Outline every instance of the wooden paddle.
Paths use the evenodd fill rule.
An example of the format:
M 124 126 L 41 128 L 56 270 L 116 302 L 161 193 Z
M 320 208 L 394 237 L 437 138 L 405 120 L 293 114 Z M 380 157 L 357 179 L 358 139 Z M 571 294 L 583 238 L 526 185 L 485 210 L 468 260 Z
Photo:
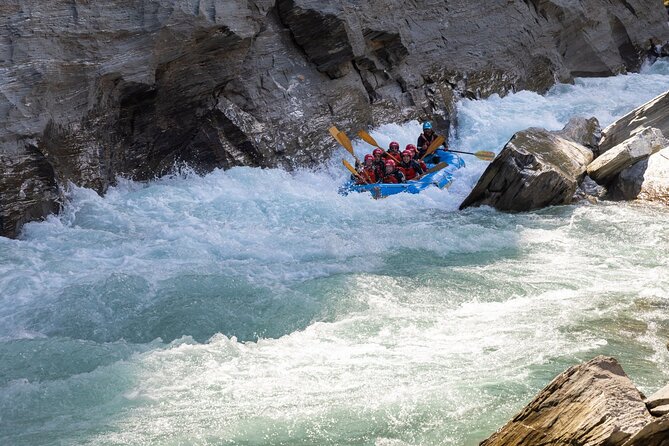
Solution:
M 448 163 L 446 162 L 440 162 L 440 163 L 427 170 L 425 173 L 425 175 L 438 171 L 448 166 Z
M 357 134 L 359 137 L 369 144 L 384 151 L 385 154 L 389 156 L 394 160 L 399 163 L 401 163 L 401 159 L 399 159 L 379 146 L 375 139 L 365 131 L 364 130 L 360 130 Z
M 331 126 L 329 130 L 330 134 L 353 156 L 357 163 L 361 163 L 357 157 L 354 152 L 351 141 L 344 132 L 339 131 L 335 126 Z
M 493 161 L 495 157 L 496 156 L 494 152 L 488 151 L 467 152 L 448 149 L 449 152 L 453 152 L 456 153 L 473 155 L 482 160 L 487 161 Z
M 345 167 L 355 176 L 362 180 L 366 184 L 371 184 L 369 180 L 357 172 L 355 168 L 347 161 L 343 159 L 342 162 Z
M 425 158 L 427 156 L 433 153 L 445 142 L 445 138 L 442 136 L 437 136 L 437 137 L 429 146 L 425 153 L 421 158 L 421 160 Z

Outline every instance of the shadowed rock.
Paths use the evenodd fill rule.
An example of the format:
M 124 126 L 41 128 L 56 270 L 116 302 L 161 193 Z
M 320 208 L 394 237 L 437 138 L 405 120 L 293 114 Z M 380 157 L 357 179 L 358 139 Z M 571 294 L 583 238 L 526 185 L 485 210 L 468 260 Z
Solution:
M 666 425 L 650 428 L 650 424 L 654 421 L 642 401 L 643 397 L 614 358 L 600 356 L 586 363 L 572 367 L 558 376 L 546 387 L 512 420 L 485 441 L 481 442 L 481 446 L 534 446 L 566 444 L 596 446 L 642 445 L 636 440 L 632 443 L 625 443 L 641 433 L 642 429 L 648 429 L 648 436 L 656 436 L 659 429 L 666 429 Z
M 488 205 L 504 211 L 527 211 L 553 205 L 566 204 L 571 203 L 580 181 L 584 178 L 587 166 L 593 158 L 593 152 L 584 146 L 543 129 L 532 128 L 515 134 L 485 171 L 472 191 L 460 206 L 460 210 L 470 206 Z

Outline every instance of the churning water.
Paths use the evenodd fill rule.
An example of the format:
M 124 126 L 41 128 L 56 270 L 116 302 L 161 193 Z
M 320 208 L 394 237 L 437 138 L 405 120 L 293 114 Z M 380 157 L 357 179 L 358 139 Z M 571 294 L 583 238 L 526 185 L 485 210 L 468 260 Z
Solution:
M 641 390 L 652 391 L 669 381 L 669 299 L 669 211 L 666 207 L 633 203 L 562 206 L 524 214 L 503 214 L 487 208 L 456 211 L 486 165 L 472 158 L 448 191 L 431 190 L 418 196 L 400 195 L 376 201 L 365 195 L 339 196 L 336 191 L 347 175 L 339 163 L 343 151 L 319 170 L 299 172 L 238 168 L 202 176 L 183 174 L 143 184 L 123 181 L 103 198 L 89 190 L 73 188 L 63 215 L 26 226 L 20 240 L 0 239 L 0 445 L 214 444 L 219 445 L 472 445 L 483 439 L 524 406 L 534 394 L 566 367 L 600 354 L 615 355 Z M 559 85 L 543 97 L 529 92 L 460 103 L 458 133 L 451 145 L 462 150 L 499 150 L 514 132 L 530 126 L 560 129 L 572 115 L 598 116 L 603 125 L 669 88 L 669 63 L 660 61 L 640 74 L 604 79 L 580 79 L 573 85 Z M 383 145 L 396 138 L 404 145 L 415 140 L 419 124 L 385 126 L 372 133 Z

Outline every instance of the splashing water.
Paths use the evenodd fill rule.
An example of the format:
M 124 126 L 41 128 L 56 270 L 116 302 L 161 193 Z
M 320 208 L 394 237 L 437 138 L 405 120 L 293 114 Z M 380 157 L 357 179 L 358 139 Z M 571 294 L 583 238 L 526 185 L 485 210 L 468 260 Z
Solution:
M 470 156 L 449 191 L 429 190 L 419 195 L 399 195 L 376 201 L 361 193 L 342 197 L 335 192 L 347 175 L 339 164 L 343 151 L 317 171 L 238 168 L 202 176 L 185 174 L 144 184 L 123 181 L 103 198 L 88 189 L 73 188 L 63 215 L 27 225 L 20 241 L 0 238 L 0 444 L 24 445 L 51 444 L 394 445 L 476 444 L 511 417 L 547 382 L 568 366 L 602 353 L 616 356 L 639 387 L 647 392 L 664 385 L 669 377 L 667 298 L 669 291 L 669 212 L 665 207 L 635 203 L 565 206 L 524 214 L 503 214 L 487 209 L 456 210 L 487 164 Z M 459 103 L 459 129 L 451 145 L 465 151 L 499 150 L 514 132 L 530 126 L 560 129 L 572 115 L 597 116 L 604 126 L 669 86 L 669 62 L 659 62 L 638 74 L 605 79 L 580 79 L 573 85 L 559 85 L 543 96 L 528 92 Z M 391 139 L 414 144 L 421 127 L 415 123 L 382 126 L 372 134 L 385 147 Z M 358 154 L 370 149 L 357 143 Z

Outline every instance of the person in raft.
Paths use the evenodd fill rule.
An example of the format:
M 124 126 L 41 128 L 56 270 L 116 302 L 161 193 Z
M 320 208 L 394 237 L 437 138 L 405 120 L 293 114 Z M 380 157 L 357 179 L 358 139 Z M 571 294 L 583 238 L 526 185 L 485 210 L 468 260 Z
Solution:
M 405 151 L 408 151 L 412 153 L 412 159 L 416 161 L 420 164 L 421 169 L 425 172 L 428 170 L 426 163 L 420 158 L 419 153 L 419 152 L 416 146 L 412 144 L 409 144 L 405 147 Z
M 385 173 L 385 161 L 384 157 L 385 153 L 383 149 L 379 148 L 375 148 L 372 153 L 373 157 L 373 163 L 375 168 L 377 180 L 381 180 Z
M 385 162 L 385 174 L 382 181 L 384 183 L 396 184 L 401 183 L 405 183 L 406 179 L 403 172 L 397 168 L 395 161 L 391 159 L 387 159 Z
M 358 170 L 360 177 L 353 178 L 356 180 L 357 184 L 376 183 L 379 177 L 379 173 L 377 167 L 374 163 L 374 156 L 370 154 L 366 154 L 364 158 L 364 163 Z
M 401 161 L 400 146 L 398 142 L 394 141 L 393 141 L 389 144 L 389 148 L 386 154 L 386 159 L 391 159 L 398 163 Z
M 438 136 L 433 130 L 431 122 L 427 121 L 422 125 L 423 133 L 418 137 L 417 144 L 418 149 L 419 153 L 419 158 L 423 158 L 423 156 L 427 150 L 430 145 Z M 428 162 L 435 164 L 437 164 L 439 161 L 438 157 L 432 157 Z M 445 150 L 448 150 L 447 146 Z
M 423 175 L 424 171 L 421 166 L 419 162 L 413 159 L 413 154 L 411 150 L 406 150 L 402 152 L 402 161 L 399 165 L 399 168 L 405 176 L 406 181 L 418 179 Z

